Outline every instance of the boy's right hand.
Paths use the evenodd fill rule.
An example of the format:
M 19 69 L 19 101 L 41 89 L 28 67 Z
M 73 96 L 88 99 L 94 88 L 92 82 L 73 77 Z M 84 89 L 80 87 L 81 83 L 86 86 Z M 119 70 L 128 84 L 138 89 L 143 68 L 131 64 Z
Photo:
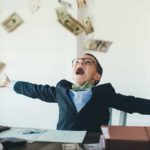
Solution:
M 4 74 L 0 76 L 0 87 L 8 87 L 11 81 L 10 80 L 6 74 Z

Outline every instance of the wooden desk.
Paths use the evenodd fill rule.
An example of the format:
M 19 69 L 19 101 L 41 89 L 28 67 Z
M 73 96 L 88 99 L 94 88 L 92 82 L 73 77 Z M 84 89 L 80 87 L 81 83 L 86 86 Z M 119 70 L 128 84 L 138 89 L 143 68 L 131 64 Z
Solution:
M 62 150 L 62 144 L 60 143 L 47 143 L 39 142 L 36 142 L 32 143 L 27 143 L 26 145 L 22 146 L 14 147 L 6 149 L 8 150 Z
M 55 143 L 45 142 L 47 143 L 41 142 L 36 142 L 32 143 L 27 143 L 26 145 L 17 147 L 8 148 L 7 150 L 62 150 L 62 143 Z M 87 133 L 83 142 L 82 145 L 88 143 L 98 143 L 99 141 L 100 133 Z

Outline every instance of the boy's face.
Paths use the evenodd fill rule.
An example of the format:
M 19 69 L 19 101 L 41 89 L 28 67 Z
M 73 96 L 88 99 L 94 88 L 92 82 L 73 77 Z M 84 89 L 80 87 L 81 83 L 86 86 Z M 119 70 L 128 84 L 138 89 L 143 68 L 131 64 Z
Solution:
M 88 82 L 92 84 L 94 84 L 96 80 L 100 80 L 101 76 L 100 73 L 99 75 L 96 69 L 96 61 L 92 56 L 86 55 L 84 55 L 74 60 L 72 65 L 73 67 L 73 77 L 75 81 L 75 84 L 82 85 L 86 82 Z

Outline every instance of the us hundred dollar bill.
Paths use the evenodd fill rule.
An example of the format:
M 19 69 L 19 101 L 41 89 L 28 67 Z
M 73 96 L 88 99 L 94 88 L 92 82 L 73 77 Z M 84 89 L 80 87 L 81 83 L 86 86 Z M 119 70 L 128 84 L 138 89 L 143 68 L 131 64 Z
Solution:
M 40 7 L 41 4 L 41 0 L 30 0 L 29 3 L 29 8 L 31 12 L 31 13 L 35 13 L 36 11 L 40 9 L 41 5 Z
M 90 33 L 94 32 L 94 28 L 92 24 L 91 18 L 89 17 L 87 17 L 83 19 L 83 24 L 85 28 L 85 32 L 86 34 L 90 34 Z
M 15 12 L 12 14 L 6 19 L 2 22 L 2 25 L 7 32 L 10 32 L 14 30 L 20 25 L 23 23 L 23 19 Z
M 101 144 L 96 143 L 98 144 L 84 144 L 85 149 L 88 150 L 103 150 L 101 146 L 99 145 Z
M 84 45 L 84 49 L 86 50 L 90 50 L 102 52 L 108 52 L 108 50 L 110 47 L 112 43 L 111 41 L 98 40 L 90 39 L 86 41 Z
M 66 9 L 62 8 L 57 8 L 56 11 L 58 21 L 62 24 L 61 25 L 67 29 L 75 35 L 79 35 L 80 34 L 84 31 L 85 31 L 85 27 L 79 22 L 75 19 L 68 13 Z
M 59 7 L 55 9 L 57 10 L 56 11 L 57 19 L 60 20 L 65 16 L 68 14 L 67 9 L 63 7 Z
M 86 8 L 87 7 L 87 3 L 86 0 L 76 0 L 78 8 L 81 9 L 82 8 Z
M 62 146 L 63 150 L 84 150 L 77 144 L 62 144 Z
M 5 63 L 0 61 L 0 74 L 2 72 L 6 65 Z
M 58 1 L 63 7 L 68 8 L 72 8 L 72 4 L 63 0 L 58 0 Z

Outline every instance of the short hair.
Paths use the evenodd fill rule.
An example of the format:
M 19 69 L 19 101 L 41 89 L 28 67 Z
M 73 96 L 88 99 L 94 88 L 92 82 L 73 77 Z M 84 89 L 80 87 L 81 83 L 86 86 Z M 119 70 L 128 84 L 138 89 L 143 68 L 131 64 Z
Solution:
M 96 57 L 92 54 L 90 53 L 86 53 L 83 55 L 87 55 L 93 57 L 96 62 L 96 70 L 98 73 L 99 74 L 102 76 L 103 72 L 103 69 Z M 100 80 L 99 80 L 95 82 L 94 85 L 97 85 L 98 84 Z

